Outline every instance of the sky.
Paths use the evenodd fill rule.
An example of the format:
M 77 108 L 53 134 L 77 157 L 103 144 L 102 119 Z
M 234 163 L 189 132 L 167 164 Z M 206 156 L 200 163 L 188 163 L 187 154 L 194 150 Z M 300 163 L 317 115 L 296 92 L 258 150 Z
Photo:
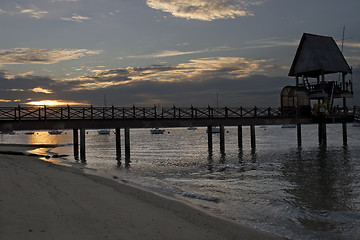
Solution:
M 0 106 L 56 105 L 131 106 L 187 106 L 202 107 L 206 106 L 251 107 L 280 107 L 280 92 L 285 85 L 295 85 L 295 80 L 287 76 L 303 32 L 333 37 L 340 47 L 343 42 L 343 54 L 353 70 L 354 98 L 350 103 L 360 105 L 360 0 L 148 0 L 18 0 L 10 1 L 0 0 Z

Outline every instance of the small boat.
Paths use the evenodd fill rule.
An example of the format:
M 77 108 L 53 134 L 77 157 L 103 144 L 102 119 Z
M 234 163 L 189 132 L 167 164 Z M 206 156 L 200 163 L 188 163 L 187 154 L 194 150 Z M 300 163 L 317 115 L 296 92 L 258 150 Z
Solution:
M 188 129 L 186 130 L 197 130 L 197 127 L 191 126 L 186 128 Z
M 157 128 L 153 129 L 150 130 L 151 134 L 162 134 L 166 131 L 165 130 Z
M 353 127 L 360 127 L 360 122 L 354 122 L 352 126 Z
M 25 135 L 33 135 L 35 133 L 32 131 L 28 131 L 30 132 L 25 132 Z
M 282 128 L 296 128 L 296 124 L 285 124 L 280 127 Z
M 1 131 L 1 135 L 2 134 L 15 135 L 15 132 L 11 130 L 5 130 Z
M 48 132 L 49 134 L 54 135 L 58 135 L 62 133 L 62 131 L 56 130 L 52 130 Z
M 110 134 L 110 130 L 106 129 L 100 129 L 102 130 L 98 130 L 98 134 L 102 135 L 106 135 Z
M 220 133 L 220 127 L 216 126 L 212 126 L 212 130 L 211 128 L 212 133 Z M 208 133 L 208 129 L 206 132 Z

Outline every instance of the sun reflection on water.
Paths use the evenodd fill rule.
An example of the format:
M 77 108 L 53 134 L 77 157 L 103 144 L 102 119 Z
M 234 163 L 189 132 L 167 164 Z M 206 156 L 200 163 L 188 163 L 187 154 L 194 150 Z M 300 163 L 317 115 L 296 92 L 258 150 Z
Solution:
M 71 138 L 67 132 L 63 132 L 62 134 L 56 135 L 52 135 L 50 134 L 46 131 L 38 131 L 40 132 L 36 132 L 32 135 L 28 135 L 28 143 L 36 145 L 37 144 L 48 144 L 55 145 L 67 143 Z

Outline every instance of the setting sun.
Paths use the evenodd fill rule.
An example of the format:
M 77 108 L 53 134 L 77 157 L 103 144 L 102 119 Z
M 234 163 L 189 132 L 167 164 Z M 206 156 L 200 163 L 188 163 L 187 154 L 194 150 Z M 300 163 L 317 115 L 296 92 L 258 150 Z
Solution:
M 40 101 L 34 101 L 26 103 L 26 104 L 30 105 L 43 106 L 43 105 L 48 106 L 56 106 L 73 105 L 85 105 L 87 104 L 76 102 L 67 102 L 59 100 L 42 100 Z

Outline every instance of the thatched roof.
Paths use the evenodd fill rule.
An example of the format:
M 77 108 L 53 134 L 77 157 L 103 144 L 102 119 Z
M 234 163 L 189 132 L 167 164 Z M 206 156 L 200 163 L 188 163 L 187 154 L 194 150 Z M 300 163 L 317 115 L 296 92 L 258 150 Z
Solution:
M 332 37 L 321 36 L 312 34 L 304 33 L 302 37 L 294 59 L 288 76 L 301 76 L 316 77 L 321 75 L 322 73 L 327 74 L 336 73 L 340 72 L 346 74 L 351 73 L 351 69 L 347 63 L 344 57 L 336 43 Z

